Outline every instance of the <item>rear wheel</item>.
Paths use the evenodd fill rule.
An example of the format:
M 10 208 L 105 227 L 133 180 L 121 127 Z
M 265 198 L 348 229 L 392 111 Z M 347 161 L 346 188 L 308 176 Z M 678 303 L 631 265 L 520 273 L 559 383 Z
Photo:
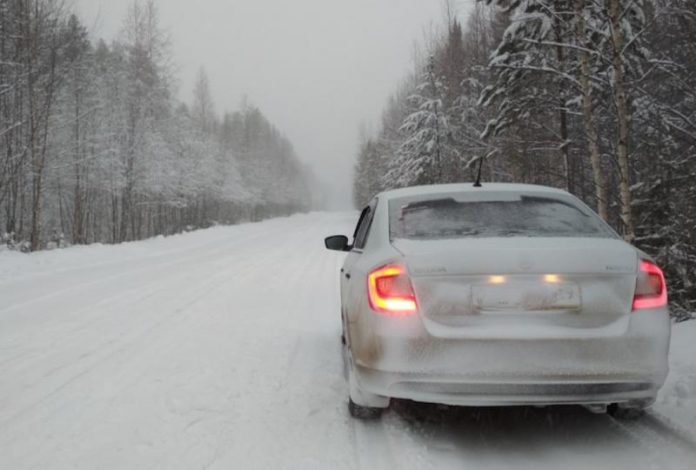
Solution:
M 369 419 L 378 419 L 385 409 L 389 408 L 390 400 L 388 397 L 379 396 L 361 389 L 357 382 L 351 356 L 348 350 L 346 356 L 348 373 L 349 399 L 348 407 L 351 416 L 355 418 L 368 420 Z
M 372 420 L 380 418 L 384 410 L 384 408 L 371 407 L 363 406 L 357 404 L 351 399 L 349 399 L 348 407 L 350 415 L 354 418 L 365 420 Z

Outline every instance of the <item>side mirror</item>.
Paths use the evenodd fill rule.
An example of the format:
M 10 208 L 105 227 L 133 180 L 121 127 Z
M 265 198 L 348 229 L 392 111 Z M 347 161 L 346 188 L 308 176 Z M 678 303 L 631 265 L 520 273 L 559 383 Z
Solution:
M 325 239 L 325 247 L 330 250 L 347 252 L 353 248 L 349 245 L 349 241 L 348 237 L 341 235 L 336 236 L 332 236 Z

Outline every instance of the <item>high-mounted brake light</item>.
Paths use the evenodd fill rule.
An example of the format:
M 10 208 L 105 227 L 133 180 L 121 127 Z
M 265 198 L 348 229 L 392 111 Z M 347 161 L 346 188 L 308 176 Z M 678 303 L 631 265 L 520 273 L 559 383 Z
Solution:
M 662 271 L 658 266 L 651 262 L 645 261 L 641 261 L 640 266 L 633 303 L 633 310 L 658 308 L 666 306 L 668 301 L 667 296 L 667 290 L 664 275 Z
M 408 275 L 403 267 L 394 265 L 384 266 L 371 272 L 368 277 L 368 295 L 370 307 L 377 312 L 398 316 L 399 315 L 409 315 L 417 312 L 417 306 L 415 294 Z

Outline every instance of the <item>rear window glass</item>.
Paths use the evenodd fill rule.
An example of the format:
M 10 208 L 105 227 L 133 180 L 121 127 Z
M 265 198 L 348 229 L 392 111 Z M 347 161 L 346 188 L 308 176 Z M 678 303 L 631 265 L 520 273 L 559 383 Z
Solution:
M 428 199 L 404 198 L 390 201 L 390 234 L 392 239 L 434 239 L 508 237 L 590 237 L 615 238 L 616 234 L 595 214 L 564 200 L 530 195 L 509 195 L 491 200 L 466 200 L 466 195 L 454 195 L 437 195 Z

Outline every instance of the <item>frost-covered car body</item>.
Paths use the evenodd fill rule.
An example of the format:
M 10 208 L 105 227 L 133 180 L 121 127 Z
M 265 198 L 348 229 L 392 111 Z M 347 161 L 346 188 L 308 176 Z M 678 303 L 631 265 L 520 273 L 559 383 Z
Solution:
M 625 242 L 580 200 L 562 190 L 528 185 L 486 184 L 481 189 L 468 184 L 411 187 L 379 194 L 363 211 L 350 246 L 345 236 L 326 239 L 326 248 L 350 251 L 341 270 L 341 309 L 349 374 L 351 412 L 355 415 L 388 407 L 391 398 L 466 406 L 582 404 L 603 411 L 606 404 L 624 408 L 643 408 L 652 404 L 667 375 L 670 325 L 663 274 L 645 254 Z

